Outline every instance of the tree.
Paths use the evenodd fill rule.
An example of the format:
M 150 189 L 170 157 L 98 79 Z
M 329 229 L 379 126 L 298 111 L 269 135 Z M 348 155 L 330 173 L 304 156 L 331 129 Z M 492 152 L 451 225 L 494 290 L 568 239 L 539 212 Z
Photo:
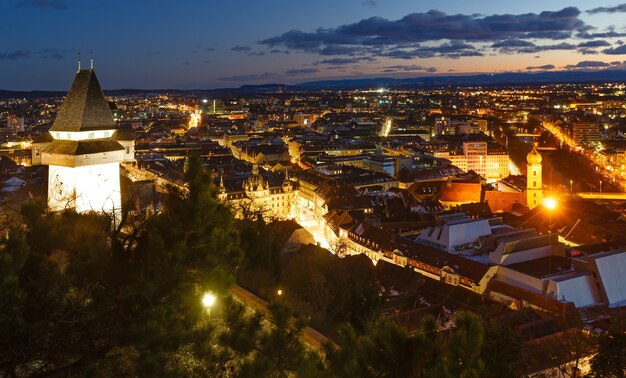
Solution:
M 284 305 L 277 303 L 270 304 L 270 315 L 267 320 L 271 322 L 271 327 L 263 320 L 263 316 L 259 313 L 246 316 L 243 305 L 230 301 L 225 311 L 225 325 L 224 330 L 219 337 L 225 367 L 229 375 L 244 377 L 284 377 L 288 376 L 309 377 L 315 377 L 319 376 L 323 367 L 319 355 L 306 349 L 301 338 L 301 334 L 306 324 L 302 319 L 293 319 L 291 310 Z
M 613 322 L 609 332 L 600 337 L 598 345 L 598 352 L 591 361 L 591 365 L 592 375 L 596 377 L 615 377 L 622 378 L 626 376 L 626 319 L 619 317 L 612 319 Z
M 310 316 L 313 324 L 324 329 L 333 328 L 339 324 L 346 321 L 361 330 L 366 322 L 377 316 L 381 301 L 378 292 L 374 267 L 369 258 L 363 255 L 351 256 L 340 258 L 321 248 L 310 246 L 303 246 L 300 251 L 289 256 L 282 271 L 281 282 L 286 288 L 287 297 L 291 300 L 297 310 Z
M 481 357 L 485 364 L 484 376 L 493 378 L 504 377 L 515 377 L 520 376 L 521 361 L 522 357 L 521 352 L 521 339 L 506 326 L 497 326 L 488 322 L 485 328 L 485 334 Z
M 429 371 L 428 376 L 439 377 L 482 377 L 484 372 L 484 364 L 480 356 L 484 340 L 484 328 L 480 317 L 474 313 L 462 311 L 456 314 L 455 319 L 455 327 L 452 331 L 450 337 L 445 340 L 445 346 L 444 350 L 433 369 Z
M 204 321 L 200 298 L 206 289 L 223 296 L 233 282 L 240 257 L 232 216 L 228 210 L 213 199 L 210 182 L 199 166 L 192 162 L 187 172 L 189 192 L 173 191 L 166 204 L 165 211 L 149 220 L 130 248 L 120 248 L 112 239 L 110 219 L 97 214 L 80 214 L 70 211 L 57 213 L 37 212 L 36 206 L 26 207 L 26 229 L 13 229 L 0 247 L 0 269 L 2 273 L 0 301 L 2 305 L 0 320 L 0 374 L 8 376 L 63 376 L 81 373 L 97 376 L 126 375 L 181 375 L 181 358 L 193 365 L 198 361 L 189 350 L 214 336 L 214 327 Z M 203 360 L 211 359 L 211 349 L 207 349 Z

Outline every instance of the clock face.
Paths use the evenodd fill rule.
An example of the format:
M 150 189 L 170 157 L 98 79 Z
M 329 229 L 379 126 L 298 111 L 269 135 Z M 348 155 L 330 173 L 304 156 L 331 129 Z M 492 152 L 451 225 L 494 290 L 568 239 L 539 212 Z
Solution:
M 100 186 L 105 187 L 108 181 L 108 177 L 104 174 L 100 173 L 97 176 L 98 182 Z
M 59 201 L 63 201 L 67 196 L 67 185 L 63 181 L 63 179 L 59 172 L 53 172 L 51 178 L 50 194 L 55 200 Z

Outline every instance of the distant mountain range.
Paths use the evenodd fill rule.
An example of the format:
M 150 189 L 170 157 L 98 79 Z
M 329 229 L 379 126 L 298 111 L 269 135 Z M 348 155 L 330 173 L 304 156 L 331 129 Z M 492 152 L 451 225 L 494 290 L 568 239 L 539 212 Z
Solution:
M 329 80 L 311 81 L 293 85 L 279 84 L 246 85 L 236 88 L 204 89 L 190 90 L 170 89 L 152 90 L 130 89 L 105 90 L 105 95 L 116 96 L 166 93 L 183 95 L 214 96 L 233 94 L 250 94 L 275 92 L 279 89 L 292 91 L 297 90 L 354 89 L 378 88 L 403 89 L 422 88 L 461 85 L 514 85 L 550 83 L 614 82 L 626 82 L 626 70 L 609 70 L 585 71 L 578 70 L 572 71 L 541 72 L 533 73 L 506 73 L 461 75 L 429 76 L 402 79 L 378 77 L 374 78 Z M 60 97 L 65 95 L 65 91 L 16 91 L 0 90 L 0 98 L 37 98 Z

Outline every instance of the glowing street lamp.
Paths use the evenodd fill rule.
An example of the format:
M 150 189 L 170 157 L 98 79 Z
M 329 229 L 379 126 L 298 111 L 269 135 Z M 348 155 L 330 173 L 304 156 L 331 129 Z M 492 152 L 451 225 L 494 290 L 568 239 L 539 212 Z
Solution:
M 211 319 L 211 308 L 215 303 L 216 299 L 215 295 L 209 292 L 208 292 L 203 295 L 202 300 L 202 305 L 204 306 L 208 313 L 209 318 L 209 322 Z
M 555 208 L 556 210 L 557 205 L 557 201 L 553 198 L 548 197 L 550 198 L 545 198 L 543 201 L 543 205 L 548 209 L 549 213 L 549 232 L 551 232 L 552 228 L 552 213 Z
M 282 296 L 283 292 L 282 289 L 278 289 L 277 291 L 277 295 L 280 296 Z
M 557 203 L 555 199 L 553 198 L 545 198 L 544 201 L 543 205 L 550 210 L 554 210 L 557 206 Z

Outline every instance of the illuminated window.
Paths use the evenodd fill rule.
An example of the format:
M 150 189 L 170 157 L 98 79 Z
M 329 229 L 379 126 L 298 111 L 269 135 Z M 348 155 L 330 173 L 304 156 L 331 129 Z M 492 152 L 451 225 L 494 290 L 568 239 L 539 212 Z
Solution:
M 88 135 L 88 139 L 94 139 L 94 133 L 92 132 L 91 131 Z

